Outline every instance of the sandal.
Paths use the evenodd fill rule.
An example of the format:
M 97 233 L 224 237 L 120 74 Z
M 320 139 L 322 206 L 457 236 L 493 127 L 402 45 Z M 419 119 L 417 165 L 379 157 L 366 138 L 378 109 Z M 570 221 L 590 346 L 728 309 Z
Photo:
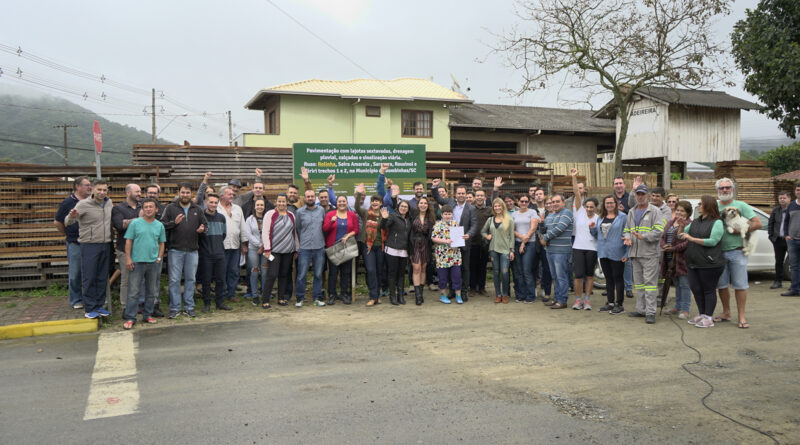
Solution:
M 731 321 L 731 317 L 725 318 L 721 316 L 716 316 L 712 318 L 715 323 L 724 322 L 729 322 Z
M 271 307 L 270 303 L 267 302 L 267 303 L 262 304 L 262 309 L 271 309 Z
M 134 322 L 130 320 L 123 322 L 123 328 L 127 330 L 131 329 L 134 325 Z
M 376 300 L 374 300 L 370 299 L 366 304 L 366 306 L 374 306 L 376 304 Z
M 287 306 L 288 304 L 286 300 L 280 300 L 279 299 L 278 304 L 282 306 Z
M 749 323 L 745 321 L 746 322 L 741 322 L 741 320 L 738 324 L 738 328 L 742 329 L 746 329 L 749 328 Z

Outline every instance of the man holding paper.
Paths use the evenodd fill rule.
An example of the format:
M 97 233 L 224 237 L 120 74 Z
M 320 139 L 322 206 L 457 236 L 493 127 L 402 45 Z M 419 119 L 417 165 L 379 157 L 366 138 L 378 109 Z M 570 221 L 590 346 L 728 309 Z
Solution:
M 477 235 L 479 228 L 477 222 L 477 209 L 472 205 L 466 202 L 467 192 L 467 186 L 462 184 L 457 185 L 455 191 L 455 199 L 451 198 L 442 198 L 439 192 L 440 179 L 434 179 L 431 184 L 433 197 L 439 205 L 450 205 L 453 210 L 453 220 L 457 222 L 464 232 L 461 238 L 464 240 L 464 245 L 459 247 L 461 251 L 461 257 L 462 291 L 461 295 L 464 302 L 468 301 L 467 289 L 469 289 L 470 277 L 469 271 L 471 242 Z M 451 298 L 455 297 L 454 292 L 451 291 Z M 451 238 L 453 238 L 453 228 L 451 231 Z M 451 247 L 456 247 L 452 243 Z

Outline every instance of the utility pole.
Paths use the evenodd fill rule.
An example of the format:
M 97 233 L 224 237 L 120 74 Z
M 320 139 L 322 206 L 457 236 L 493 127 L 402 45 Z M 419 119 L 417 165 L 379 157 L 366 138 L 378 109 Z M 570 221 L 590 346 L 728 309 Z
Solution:
M 233 146 L 232 124 L 231 117 L 231 112 L 229 109 L 227 113 L 228 117 L 228 121 L 229 139 L 229 146 Z
M 152 91 L 152 101 L 151 105 L 152 121 L 152 144 L 156 144 L 156 124 L 155 93 L 155 88 L 153 88 Z
M 64 165 L 67 166 L 68 164 L 68 151 L 67 146 L 68 148 L 67 137 L 67 128 L 77 128 L 77 125 L 64 123 L 59 125 L 54 125 L 53 128 L 63 128 L 63 134 L 64 140 L 63 144 L 64 154 Z

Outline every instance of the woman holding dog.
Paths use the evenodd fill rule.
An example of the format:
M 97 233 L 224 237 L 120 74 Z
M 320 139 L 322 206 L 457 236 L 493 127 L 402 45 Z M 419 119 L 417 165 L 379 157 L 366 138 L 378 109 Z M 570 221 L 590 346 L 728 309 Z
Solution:
M 678 239 L 688 242 L 685 253 L 685 258 L 690 286 L 698 308 L 699 315 L 688 322 L 700 328 L 714 327 L 714 322 L 712 318 L 716 305 L 717 297 L 716 292 L 717 284 L 725 266 L 722 250 L 721 241 L 724 230 L 715 198 L 709 195 L 703 195 L 698 206 L 698 217 L 685 227 L 684 231 L 678 234 Z

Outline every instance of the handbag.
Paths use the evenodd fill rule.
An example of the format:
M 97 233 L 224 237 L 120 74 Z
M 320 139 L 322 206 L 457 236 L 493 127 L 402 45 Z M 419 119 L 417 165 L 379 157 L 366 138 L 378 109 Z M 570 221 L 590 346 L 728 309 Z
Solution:
M 350 237 L 344 242 L 337 242 L 330 247 L 325 249 L 328 259 L 337 266 L 358 256 L 358 247 L 356 239 L 354 237 Z

